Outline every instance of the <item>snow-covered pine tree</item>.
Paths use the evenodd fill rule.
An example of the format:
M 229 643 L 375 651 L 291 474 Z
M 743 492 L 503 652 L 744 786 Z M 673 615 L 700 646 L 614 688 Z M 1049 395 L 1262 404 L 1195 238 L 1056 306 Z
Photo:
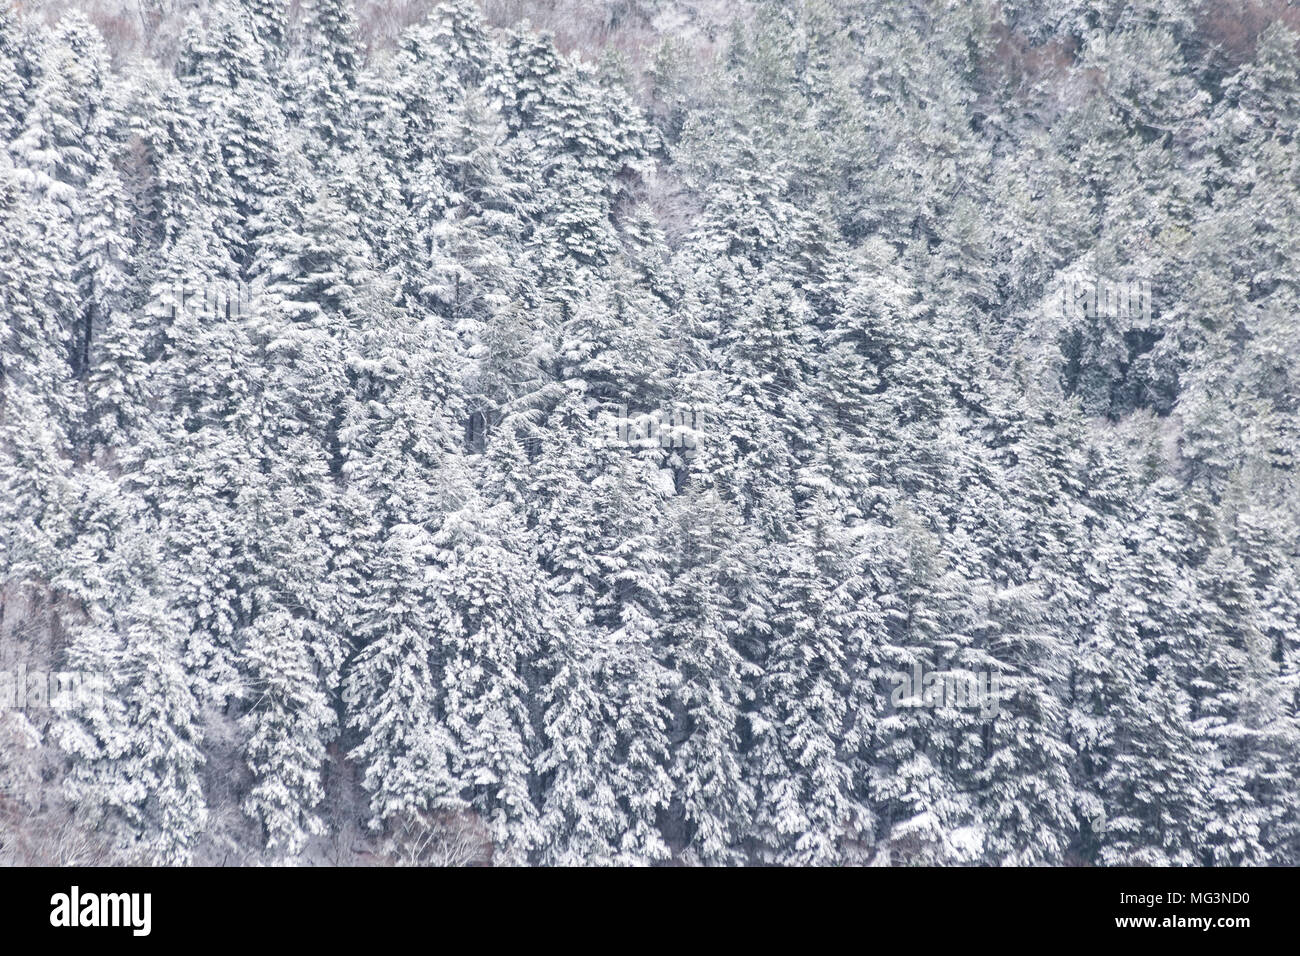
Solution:
M 537 581 L 526 533 L 507 504 L 490 505 L 474 494 L 459 509 L 447 515 L 435 538 L 434 587 L 451 613 L 448 630 L 436 634 L 443 685 L 441 714 L 451 736 L 457 759 L 452 769 L 462 784 L 462 795 L 488 825 L 495 847 L 494 863 L 522 864 L 539 841 L 538 811 L 533 790 L 533 761 L 538 745 L 531 702 L 536 657 L 552 620 L 544 584 Z
M 78 536 L 55 583 L 75 602 L 78 612 L 67 651 L 66 667 L 79 681 L 53 702 L 59 715 L 52 734 L 71 762 L 65 786 L 68 797 L 91 819 L 106 823 L 126 857 L 152 864 L 178 865 L 190 862 L 204 829 L 208 812 L 204 796 L 201 703 L 185 665 L 187 633 L 184 615 L 166 603 L 167 575 L 160 559 L 156 530 L 137 517 L 144 511 L 122 483 L 95 469 L 79 476 L 85 493 L 76 520 Z
M 868 823 L 867 810 L 858 801 L 843 742 L 849 731 L 849 670 L 863 640 L 860 556 L 854 540 L 826 496 L 817 495 L 810 502 L 793 541 L 784 551 L 785 574 L 775 586 L 773 628 L 761 658 L 756 700 L 748 717 L 754 739 L 748 759 L 758 801 L 753 834 L 761 858 L 783 865 L 827 865 L 843 861 L 846 842 L 860 839 Z
M 463 784 L 452 768 L 460 764 L 454 741 L 441 716 L 441 642 L 452 643 L 459 622 L 429 583 L 434 560 L 432 537 L 418 524 L 397 524 L 383 532 L 369 557 L 363 593 L 355 600 L 351 637 L 361 649 L 348 668 L 343 691 L 349 726 L 361 739 L 348 754 L 363 769 L 362 786 L 370 793 L 370 825 L 377 829 L 468 806 L 461 796 Z

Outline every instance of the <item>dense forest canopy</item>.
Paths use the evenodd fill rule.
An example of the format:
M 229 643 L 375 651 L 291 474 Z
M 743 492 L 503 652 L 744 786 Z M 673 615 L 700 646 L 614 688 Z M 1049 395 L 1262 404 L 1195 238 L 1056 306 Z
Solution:
M 1168 0 L 678 2 L 674 0 L 352 3 L 347 0 L 9 4 L 0 13 L 0 854 L 8 862 L 655 864 L 1300 865 L 1300 370 L 1300 15 L 1285 4 Z

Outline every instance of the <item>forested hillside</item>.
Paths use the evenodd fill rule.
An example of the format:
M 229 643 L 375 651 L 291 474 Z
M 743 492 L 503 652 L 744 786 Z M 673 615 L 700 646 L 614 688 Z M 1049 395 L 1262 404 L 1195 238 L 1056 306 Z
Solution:
M 337 0 L 10 4 L 0 12 L 0 673 L 0 841 L 0 861 L 198 863 L 1300 865 L 1300 14 L 1284 4 L 1165 0 L 676 2 L 672 0 L 363 4 Z

